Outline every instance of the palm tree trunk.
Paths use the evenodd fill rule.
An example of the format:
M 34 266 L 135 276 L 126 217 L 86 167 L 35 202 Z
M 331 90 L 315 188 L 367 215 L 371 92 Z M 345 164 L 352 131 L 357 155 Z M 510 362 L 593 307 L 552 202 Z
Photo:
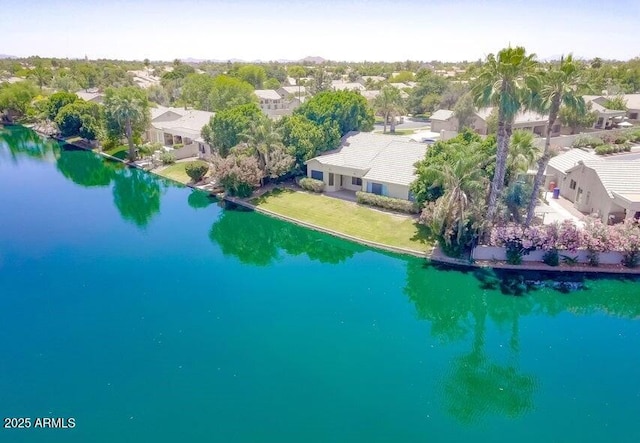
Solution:
M 388 116 L 388 112 L 384 112 L 383 117 L 384 122 L 383 123 L 383 133 L 386 133 L 387 125 Z
M 525 226 L 529 227 L 533 219 L 540 189 L 544 180 L 544 173 L 550 159 L 550 141 L 552 128 L 556 121 L 558 115 L 560 104 L 560 97 L 556 97 L 553 101 L 550 108 L 547 133 L 542 157 L 538 161 L 538 169 L 535 178 L 531 195 L 530 201 L 528 205 L 527 214 L 525 222 Z
M 132 130 L 131 119 L 127 119 L 125 125 L 125 131 L 128 143 L 129 149 L 129 160 L 134 162 L 135 158 L 135 150 L 133 142 L 132 134 Z
M 490 192 L 488 200 L 487 219 L 489 223 L 493 223 L 497 210 L 498 202 L 502 189 L 506 172 L 506 163 L 508 152 L 509 138 L 512 131 L 511 123 L 506 121 L 503 111 L 499 109 L 497 139 L 496 165 L 493 179 L 491 183 Z
M 390 122 L 390 131 L 391 133 L 395 133 L 395 114 L 393 113 L 391 113 L 390 116 L 391 117 Z

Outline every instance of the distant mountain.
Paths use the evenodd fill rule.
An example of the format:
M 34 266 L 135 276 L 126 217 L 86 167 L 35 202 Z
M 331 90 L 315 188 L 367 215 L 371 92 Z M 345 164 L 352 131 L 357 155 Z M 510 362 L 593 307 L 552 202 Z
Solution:
M 1 54 L 0 55 L 0 59 L 14 59 L 18 57 L 16 57 L 11 55 Z
M 328 61 L 321 57 L 317 56 L 308 56 L 299 61 L 299 62 L 304 63 L 310 63 L 321 64 L 327 62 L 325 61 Z
M 263 60 L 253 60 L 249 61 L 241 59 L 233 58 L 224 60 L 220 59 L 207 59 L 193 58 L 192 57 L 179 59 L 184 63 L 191 64 L 197 64 L 206 62 L 213 63 L 225 63 L 229 62 L 234 63 L 255 63 L 257 64 L 270 62 Z M 274 60 L 278 63 L 290 63 L 313 64 L 321 64 L 326 62 L 327 60 L 321 57 L 315 56 L 309 56 L 299 60 L 283 59 Z

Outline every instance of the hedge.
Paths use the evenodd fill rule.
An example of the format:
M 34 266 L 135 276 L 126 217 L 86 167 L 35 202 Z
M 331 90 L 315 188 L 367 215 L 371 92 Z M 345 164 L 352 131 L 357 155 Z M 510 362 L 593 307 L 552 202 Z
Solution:
M 324 189 L 325 183 L 319 180 L 311 178 L 303 178 L 299 180 L 299 185 L 304 189 L 312 192 L 321 193 Z
M 413 202 L 401 199 L 387 197 L 378 195 L 371 193 L 359 191 L 360 192 L 356 192 L 357 202 L 361 204 L 369 205 L 391 210 L 406 213 L 414 214 L 419 212 L 418 206 Z
M 186 174 L 196 183 L 200 181 L 205 175 L 208 171 L 209 167 L 208 163 L 201 161 L 193 161 L 195 162 L 190 162 L 186 164 L 185 169 Z
M 604 144 L 604 141 L 600 138 L 595 136 L 587 135 L 580 135 L 573 141 L 572 146 L 574 148 L 587 147 L 596 148 Z

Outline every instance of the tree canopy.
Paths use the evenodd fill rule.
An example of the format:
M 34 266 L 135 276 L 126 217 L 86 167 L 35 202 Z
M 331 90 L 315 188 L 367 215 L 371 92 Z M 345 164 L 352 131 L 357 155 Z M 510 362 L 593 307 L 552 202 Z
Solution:
M 252 122 L 256 122 L 260 121 L 266 117 L 255 103 L 248 103 L 217 112 L 210 122 L 202 128 L 202 135 L 205 141 L 216 150 L 221 157 L 226 157 L 230 149 L 238 144 L 242 139 L 242 134 L 248 130 Z
M 353 91 L 326 91 L 318 94 L 306 102 L 295 111 L 295 114 L 304 116 L 309 120 L 320 125 L 327 123 L 336 123 L 342 136 L 351 131 L 370 131 L 373 129 L 374 119 L 373 111 L 364 97 L 358 93 Z

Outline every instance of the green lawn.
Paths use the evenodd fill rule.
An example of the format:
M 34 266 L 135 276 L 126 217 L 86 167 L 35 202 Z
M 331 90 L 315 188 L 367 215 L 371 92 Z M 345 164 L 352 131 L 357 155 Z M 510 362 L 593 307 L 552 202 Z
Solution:
M 128 152 L 128 146 L 122 145 L 105 151 L 103 151 L 107 154 L 112 156 L 123 160 L 127 158 Z
M 411 249 L 422 252 L 426 251 L 432 244 L 422 227 L 409 217 L 386 213 L 350 202 L 320 195 L 286 190 L 282 191 L 277 190 L 251 201 L 258 206 L 276 213 L 365 240 L 371 241 L 387 245 Z
M 187 175 L 185 171 L 185 167 L 187 163 L 182 162 L 170 165 L 160 171 L 157 172 L 158 175 L 177 181 L 181 183 L 186 184 L 190 182 L 191 178 Z

